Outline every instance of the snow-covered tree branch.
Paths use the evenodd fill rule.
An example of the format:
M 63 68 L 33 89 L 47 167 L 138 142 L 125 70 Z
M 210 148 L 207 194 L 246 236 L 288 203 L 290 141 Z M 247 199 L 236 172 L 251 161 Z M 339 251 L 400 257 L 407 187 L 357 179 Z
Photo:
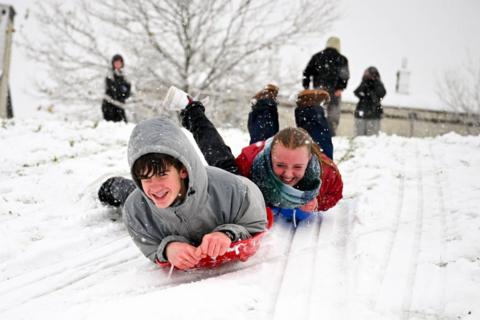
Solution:
M 104 77 L 113 54 L 120 53 L 126 58 L 126 70 L 129 77 L 136 85 L 138 98 L 149 96 L 160 96 L 168 86 L 174 85 L 193 93 L 231 89 L 238 92 L 249 92 L 271 78 L 266 77 L 268 61 L 284 45 L 294 45 L 307 36 L 322 36 L 337 16 L 335 0 L 305 1 L 271 0 L 164 0 L 160 1 L 144 0 L 133 1 L 125 0 L 107 0 L 101 1 L 78 0 L 72 1 L 40 2 L 33 16 L 43 37 L 34 39 L 28 35 L 24 36 L 23 43 L 30 55 L 43 65 L 50 81 L 39 83 L 40 89 L 52 99 L 64 101 L 85 101 L 98 100 L 102 95 Z
M 455 70 L 450 70 L 444 73 L 443 78 L 437 83 L 437 93 L 439 97 L 451 110 L 459 112 L 465 113 L 480 123 L 480 61 L 475 61 L 470 58 L 466 64 L 462 67 Z

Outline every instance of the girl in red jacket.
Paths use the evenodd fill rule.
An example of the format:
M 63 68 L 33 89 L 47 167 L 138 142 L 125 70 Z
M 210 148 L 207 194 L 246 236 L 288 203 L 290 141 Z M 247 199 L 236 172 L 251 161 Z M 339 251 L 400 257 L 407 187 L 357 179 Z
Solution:
M 192 133 L 208 164 L 248 177 L 259 186 L 265 199 L 266 204 L 280 212 L 284 209 L 293 209 L 293 215 L 297 211 L 301 213 L 309 213 L 317 211 L 325 211 L 334 206 L 342 197 L 343 183 L 338 169 L 331 159 L 321 152 L 319 146 L 314 141 L 307 131 L 301 128 L 286 128 L 265 140 L 254 143 L 244 148 L 239 156 L 235 158 L 212 123 L 206 116 L 204 107 L 199 101 L 189 101 L 187 106 L 183 108 L 184 102 L 177 105 L 171 97 L 187 95 L 176 88 L 171 88 L 168 93 L 164 102 L 164 107 L 176 110 L 181 109 L 182 125 Z M 323 90 L 303 90 L 297 98 L 297 109 L 322 108 L 321 104 L 329 97 Z M 267 100 L 272 90 L 267 86 L 254 97 Z

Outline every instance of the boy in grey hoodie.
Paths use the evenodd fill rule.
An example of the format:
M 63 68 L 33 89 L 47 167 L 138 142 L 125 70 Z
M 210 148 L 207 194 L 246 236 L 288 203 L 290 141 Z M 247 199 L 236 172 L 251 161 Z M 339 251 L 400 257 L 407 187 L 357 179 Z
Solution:
M 204 166 L 200 157 L 182 130 L 168 119 L 158 118 L 141 122 L 133 129 L 128 146 L 128 159 L 133 179 L 137 187 L 127 198 L 124 207 L 124 222 L 132 239 L 146 257 L 155 262 L 168 262 L 180 269 L 192 268 L 203 258 L 209 256 L 213 258 L 224 255 L 233 241 L 245 239 L 265 230 L 267 222 L 264 199 L 258 187 L 249 180 L 214 167 Z

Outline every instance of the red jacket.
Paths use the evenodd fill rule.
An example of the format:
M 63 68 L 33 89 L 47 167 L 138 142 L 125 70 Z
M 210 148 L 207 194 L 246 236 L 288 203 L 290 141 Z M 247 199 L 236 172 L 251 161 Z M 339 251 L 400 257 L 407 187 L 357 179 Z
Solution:
M 339 170 L 332 160 L 322 153 L 320 160 L 319 158 L 321 169 L 321 185 L 319 193 L 317 197 L 318 205 L 318 209 L 321 211 L 326 211 L 332 207 L 342 198 L 343 184 Z M 236 163 L 242 175 L 249 178 L 251 177 L 251 170 L 254 158 L 264 147 L 266 141 L 261 141 L 243 148 L 241 154 L 236 159 Z

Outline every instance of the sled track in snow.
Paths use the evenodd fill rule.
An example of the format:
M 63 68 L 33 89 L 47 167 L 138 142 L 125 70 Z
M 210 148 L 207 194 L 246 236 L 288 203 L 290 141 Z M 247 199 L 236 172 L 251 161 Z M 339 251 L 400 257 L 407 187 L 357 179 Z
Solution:
M 325 292 L 326 283 L 333 281 L 341 287 L 340 291 L 345 294 L 347 288 L 343 284 L 347 283 L 348 256 L 350 248 L 349 232 L 351 228 L 349 214 L 351 209 L 345 202 L 341 202 L 328 213 L 321 214 L 307 224 L 302 222 L 297 229 L 293 238 L 283 277 L 279 286 L 280 290 L 274 303 L 274 310 L 270 313 L 275 320 L 284 319 L 290 314 L 292 309 L 297 311 L 295 317 L 299 319 L 315 319 L 314 316 L 323 314 L 325 304 L 332 305 L 341 305 L 340 299 L 334 299 L 333 303 L 325 302 L 324 297 L 329 296 L 330 292 Z M 336 165 L 354 159 L 353 154 L 357 147 L 353 139 L 348 139 L 348 144 L 345 149 L 338 150 L 337 154 L 342 152 Z M 324 279 L 327 273 L 329 279 Z M 338 293 L 337 298 L 343 295 Z
M 407 280 L 407 291 L 404 297 L 402 308 L 403 312 L 401 319 L 408 319 L 415 316 L 442 318 L 445 313 L 447 273 L 442 267 L 446 265 L 446 256 L 447 222 L 448 217 L 445 205 L 443 187 L 437 162 L 440 161 L 440 169 L 445 167 L 442 155 L 435 157 L 430 140 L 416 142 L 417 184 L 417 193 L 418 193 L 414 244 L 412 248 L 410 268 Z M 436 301 L 433 305 L 431 301 Z
M 4 217 L 0 219 L 0 224 L 2 224 L 2 225 L 11 221 L 17 219 L 22 216 L 6 216 L 8 217 Z
M 306 292 L 311 293 L 311 280 L 313 276 L 316 251 L 316 238 L 317 240 L 321 221 L 321 216 L 315 216 L 308 222 L 301 223 L 296 229 L 292 223 L 289 235 L 288 249 L 285 258 L 281 263 L 278 280 L 274 285 L 276 294 L 271 304 L 269 314 L 273 316 L 273 319 L 282 319 L 282 315 L 290 314 L 283 309 L 290 309 L 292 308 L 299 311 L 298 317 L 302 319 L 301 313 L 309 309 L 309 299 L 302 298 Z M 295 292 L 295 298 L 292 300 L 292 292 Z M 301 275 L 298 274 L 301 269 Z
M 60 260 L 52 264 L 46 265 L 40 269 L 30 270 L 20 274 L 12 276 L 5 280 L 0 281 L 0 284 L 14 281 L 18 284 L 8 287 L 8 289 L 0 290 L 0 294 L 11 291 L 28 284 L 37 282 L 43 278 L 47 278 L 69 269 L 74 268 L 80 268 L 86 265 L 94 263 L 98 261 L 98 257 L 100 254 L 102 258 L 116 254 L 114 252 L 104 253 L 100 252 L 105 248 L 112 249 L 112 245 L 117 245 L 117 242 L 125 239 L 129 239 L 128 234 L 94 247 L 90 247 L 83 250 L 76 255 L 76 258 L 81 258 L 78 263 L 72 263 L 71 260 L 66 261 L 64 260 Z M 27 280 L 20 284 L 18 282 L 22 281 L 22 278 Z M 99 251 L 98 254 L 94 252 Z M 125 248 L 125 245 L 121 246 Z
M 423 216 L 424 201 L 423 178 L 423 163 L 421 158 L 419 155 L 418 141 L 415 145 L 415 158 L 417 165 L 417 191 L 418 195 L 417 202 L 417 209 L 415 222 L 414 241 L 411 251 L 410 266 L 408 271 L 407 286 L 407 290 L 404 296 L 402 306 L 403 313 L 402 314 L 402 319 L 409 319 L 412 314 L 411 310 L 412 308 L 412 299 L 416 275 L 419 261 L 420 247 L 422 238 Z
M 432 164 L 434 179 L 438 201 L 440 232 L 440 242 L 441 240 L 440 248 L 441 252 L 440 253 L 439 260 L 441 263 L 445 263 L 446 257 L 446 246 L 445 239 L 447 239 L 448 230 L 447 219 L 447 210 L 445 204 L 445 194 L 443 190 L 443 184 L 440 178 L 441 172 L 439 168 L 446 168 L 447 166 L 443 161 L 442 155 L 438 156 L 435 155 L 433 149 L 431 141 L 428 145 L 428 150 Z M 442 288 L 440 291 L 438 298 L 440 301 L 439 305 L 442 309 L 437 310 L 437 314 L 441 316 L 445 314 L 445 310 L 446 300 L 445 294 L 446 272 L 442 272 L 441 281 L 440 281 Z M 438 162 L 441 162 L 439 167 Z
M 39 270 L 33 270 L 26 273 L 12 277 L 6 280 L 2 281 L 2 289 L 0 292 L 0 300 L 4 306 L 0 305 L 0 313 L 5 312 L 20 305 L 65 289 L 91 277 L 98 277 L 98 274 L 134 260 L 137 256 L 136 254 L 125 257 L 118 258 L 129 246 L 127 236 L 109 242 L 100 246 L 87 249 L 74 259 L 64 261 L 60 261 L 55 264 L 46 266 Z M 106 248 L 110 252 L 104 252 Z
M 288 261 L 292 252 L 292 244 L 295 237 L 296 231 L 295 227 L 291 224 L 288 234 L 288 240 L 287 244 L 288 246 L 285 254 L 285 258 L 281 262 L 279 280 L 275 285 L 274 293 L 276 291 L 276 295 L 272 302 L 270 309 L 270 314 L 274 314 L 277 308 L 281 294 L 282 290 L 286 290 L 283 287 L 287 271 Z
M 337 166 L 343 162 L 348 160 L 352 158 L 353 156 L 353 152 L 356 148 L 356 147 L 353 141 L 353 138 L 348 138 L 348 146 L 341 157 L 339 157 L 337 162 L 336 163 Z
M 395 242 L 397 240 L 399 227 L 404 204 L 405 188 L 405 160 L 403 157 L 398 159 L 400 163 L 401 170 L 399 174 L 397 175 L 398 179 L 397 193 L 395 208 L 393 211 L 394 216 L 392 220 L 393 222 L 390 228 L 390 235 L 387 243 L 383 260 L 379 270 L 379 286 L 381 286 L 384 282 L 386 275 L 388 267 L 392 257 L 392 253 Z M 380 287 L 376 289 L 376 293 L 380 294 Z M 376 302 L 378 304 L 378 296 Z

